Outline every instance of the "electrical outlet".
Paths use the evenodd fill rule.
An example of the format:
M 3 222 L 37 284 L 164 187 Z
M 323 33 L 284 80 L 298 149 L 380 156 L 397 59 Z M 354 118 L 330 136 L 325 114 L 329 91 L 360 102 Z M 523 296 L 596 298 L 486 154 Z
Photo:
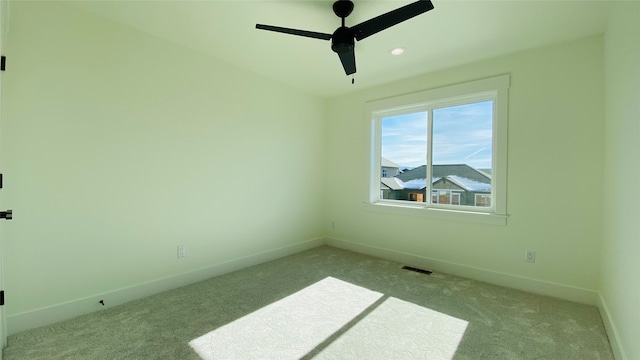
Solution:
M 177 248 L 177 257 L 180 258 L 185 257 L 186 255 L 186 246 L 184 245 L 179 245 Z
M 336 224 L 335 221 L 332 221 L 331 224 L 331 228 L 334 229 L 336 228 Z
M 525 261 L 528 262 L 534 263 L 535 261 L 535 251 L 533 250 L 526 250 L 525 253 Z

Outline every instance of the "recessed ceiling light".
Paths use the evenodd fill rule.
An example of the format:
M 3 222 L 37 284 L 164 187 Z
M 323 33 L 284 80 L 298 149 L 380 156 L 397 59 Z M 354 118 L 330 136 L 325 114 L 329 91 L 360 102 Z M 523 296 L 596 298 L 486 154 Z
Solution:
M 394 48 L 389 51 L 391 55 L 402 55 L 405 51 L 405 49 L 400 47 L 396 47 L 398 48 Z

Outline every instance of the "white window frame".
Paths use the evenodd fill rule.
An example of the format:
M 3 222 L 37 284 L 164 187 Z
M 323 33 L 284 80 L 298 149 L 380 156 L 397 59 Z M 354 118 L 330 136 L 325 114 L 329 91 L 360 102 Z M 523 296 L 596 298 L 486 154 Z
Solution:
M 373 101 L 366 104 L 366 116 L 369 126 L 370 136 L 369 159 L 369 187 L 365 204 L 370 210 L 400 214 L 424 216 L 453 220 L 475 222 L 499 225 L 506 225 L 507 211 L 506 207 L 507 141 L 508 92 L 510 79 L 509 74 L 490 78 L 437 88 L 411 94 L 385 99 Z M 493 118 L 492 181 L 491 206 L 476 208 L 469 206 L 459 206 L 431 203 L 431 185 L 428 180 L 425 196 L 428 201 L 424 203 L 383 199 L 380 191 L 381 165 L 381 123 L 383 118 L 415 112 L 426 111 L 429 115 L 429 124 L 432 124 L 432 109 L 439 108 L 487 100 L 493 100 Z M 427 179 L 431 178 L 431 168 L 427 165 Z M 428 126 L 428 141 L 431 142 L 431 126 Z M 428 151 L 427 164 L 431 164 L 431 151 Z

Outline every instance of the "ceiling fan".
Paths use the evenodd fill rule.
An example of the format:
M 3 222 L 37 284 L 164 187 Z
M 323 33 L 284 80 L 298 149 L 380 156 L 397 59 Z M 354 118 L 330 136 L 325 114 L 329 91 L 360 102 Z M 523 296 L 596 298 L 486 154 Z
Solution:
M 268 25 L 256 24 L 257 29 L 265 30 L 313 38 L 332 41 L 331 49 L 338 54 L 346 75 L 350 75 L 356 73 L 356 68 L 354 48 L 355 40 L 359 41 L 390 27 L 433 9 L 434 7 L 430 0 L 420 0 L 378 16 L 351 27 L 345 26 L 345 18 L 349 16 L 353 10 L 355 4 L 350 0 L 338 0 L 333 5 L 333 10 L 336 15 L 341 18 L 342 22 L 341 26 L 335 30 L 333 34 L 294 29 Z

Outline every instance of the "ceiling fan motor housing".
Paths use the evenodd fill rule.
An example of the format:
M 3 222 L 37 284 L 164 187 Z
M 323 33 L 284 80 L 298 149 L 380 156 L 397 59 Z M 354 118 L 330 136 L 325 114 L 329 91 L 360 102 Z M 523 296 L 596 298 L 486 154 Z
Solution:
M 335 14 L 339 17 L 344 18 L 350 15 L 354 8 L 354 5 L 352 1 L 348 0 L 337 0 L 333 5 L 333 10 Z
M 339 27 L 333 34 L 331 39 L 332 41 L 332 45 L 331 47 L 333 51 L 339 54 L 342 53 L 346 53 L 352 51 L 354 48 L 354 44 L 355 42 L 353 33 L 350 28 L 346 27 Z

